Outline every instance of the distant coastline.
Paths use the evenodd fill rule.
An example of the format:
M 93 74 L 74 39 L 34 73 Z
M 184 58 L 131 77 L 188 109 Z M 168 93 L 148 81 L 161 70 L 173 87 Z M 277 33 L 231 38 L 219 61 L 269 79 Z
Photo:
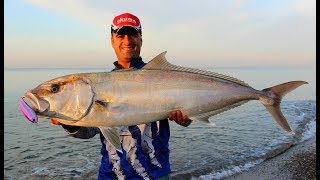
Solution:
M 206 66 L 201 65 L 197 66 L 185 66 L 188 67 L 204 69 L 272 69 L 276 70 L 285 69 L 301 69 L 303 70 L 314 69 L 317 67 L 270 67 L 252 66 L 216 66 L 218 67 L 210 66 Z M 26 69 L 29 70 L 36 69 L 34 70 L 49 69 L 75 69 L 79 70 L 86 69 L 110 69 L 114 67 L 112 66 L 106 66 L 104 67 L 4 67 L 4 70 L 22 70 Z
M 64 70 L 66 69 L 71 70 L 69 69 L 74 70 L 72 69 L 77 70 L 85 70 L 89 69 L 100 70 L 109 69 L 109 68 L 111 69 L 112 67 L 103 67 L 105 68 L 97 67 L 4 67 L 4 70 L 9 70 L 7 71 L 14 70 L 34 70 L 32 69 L 37 70 L 45 70 L 47 69 L 52 70 L 56 69 L 60 70 L 58 69 Z

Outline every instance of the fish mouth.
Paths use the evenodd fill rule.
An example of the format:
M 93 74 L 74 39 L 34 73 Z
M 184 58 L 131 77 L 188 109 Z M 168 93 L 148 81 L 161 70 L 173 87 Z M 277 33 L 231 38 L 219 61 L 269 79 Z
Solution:
M 77 122 L 77 120 L 73 119 L 73 118 L 57 112 L 51 111 L 50 110 L 50 103 L 46 100 L 42 98 L 41 98 L 34 94 L 30 92 L 28 92 L 24 94 L 24 96 L 20 99 L 19 104 L 20 102 L 20 108 L 23 113 L 28 120 L 34 123 L 38 121 L 38 117 L 41 118 L 48 118 L 46 119 L 54 118 L 64 122 L 63 124 L 71 124 Z
M 20 109 L 23 114 L 29 121 L 33 123 L 37 123 L 38 121 L 38 117 L 41 113 L 46 112 L 49 108 L 49 104 L 47 101 L 40 98 L 37 98 L 36 95 L 32 94 L 33 93 L 27 92 L 19 101 Z
M 44 112 L 49 109 L 50 105 L 49 102 L 43 99 L 38 97 L 32 93 L 30 92 L 28 92 L 24 94 L 23 98 L 25 103 L 37 114 L 43 113 Z

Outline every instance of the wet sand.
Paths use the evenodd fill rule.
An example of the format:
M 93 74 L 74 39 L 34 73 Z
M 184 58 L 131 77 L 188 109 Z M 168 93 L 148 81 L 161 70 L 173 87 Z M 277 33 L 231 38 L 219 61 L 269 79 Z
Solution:
M 250 179 L 261 180 L 268 180 L 275 179 L 280 180 L 297 179 L 307 179 L 309 180 L 316 179 L 316 136 L 292 147 L 283 153 L 265 161 L 260 164 L 240 173 L 239 173 L 224 179 L 231 180 L 246 180 Z

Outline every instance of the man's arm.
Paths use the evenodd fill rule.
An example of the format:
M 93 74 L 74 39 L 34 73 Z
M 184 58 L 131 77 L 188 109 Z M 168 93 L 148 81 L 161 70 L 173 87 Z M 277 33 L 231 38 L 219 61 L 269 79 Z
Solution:
M 57 125 L 61 125 L 68 134 L 73 137 L 83 139 L 88 139 L 93 137 L 100 132 L 99 128 L 93 127 L 87 127 L 71 126 L 62 124 L 57 121 L 53 119 L 51 119 L 51 123 Z

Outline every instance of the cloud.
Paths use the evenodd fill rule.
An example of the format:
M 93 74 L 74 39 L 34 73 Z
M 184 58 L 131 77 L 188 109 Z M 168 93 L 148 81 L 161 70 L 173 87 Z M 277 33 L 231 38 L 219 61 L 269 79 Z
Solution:
M 109 32 L 110 25 L 113 16 L 123 12 L 131 12 L 137 15 L 142 20 L 143 36 L 142 54 L 149 59 L 163 51 L 168 50 L 168 56 L 175 57 L 174 59 L 183 63 L 192 62 L 197 58 L 207 62 L 211 60 L 224 64 L 228 62 L 234 65 L 240 65 L 253 63 L 258 59 L 262 60 L 258 64 L 284 59 L 283 63 L 297 62 L 307 59 L 307 63 L 311 66 L 315 59 L 315 0 L 300 0 L 280 1 L 276 0 L 264 1 L 238 0 L 229 1 L 213 0 L 190 1 L 164 0 L 147 1 L 149 0 L 131 1 L 71 0 L 24 0 L 30 5 L 52 14 L 57 14 L 59 18 L 66 17 L 86 26 L 92 28 L 77 30 L 77 37 L 86 34 L 86 38 L 90 37 L 92 40 L 89 44 L 87 39 L 79 38 L 75 43 L 58 41 L 54 39 L 44 39 L 39 43 L 35 43 L 34 49 L 51 49 L 52 45 L 46 43 L 56 44 L 56 54 L 66 55 L 66 51 L 79 55 L 86 49 L 91 52 L 95 49 L 99 49 L 100 55 L 97 59 L 104 59 L 114 52 L 107 44 L 105 32 Z M 26 44 L 21 41 L 30 42 L 40 34 L 28 34 L 24 31 L 25 38 L 13 39 L 10 35 L 6 39 L 6 52 L 14 52 L 18 50 L 10 43 L 10 39 L 17 44 Z M 71 40 L 66 37 L 73 33 L 72 28 L 80 27 L 76 25 L 58 33 L 64 32 L 65 36 L 51 35 L 51 37 Z M 36 22 L 45 27 L 46 23 L 56 23 L 54 22 Z M 33 53 L 36 59 L 37 52 L 31 48 L 29 53 Z M 9 62 L 10 57 L 8 53 L 4 62 Z M 21 51 L 23 51 L 23 47 L 19 47 Z M 67 59 L 66 56 L 59 59 Z M 65 45 L 60 47 L 60 43 Z M 68 47 L 73 47 L 71 51 Z M 108 54 L 100 53 L 104 51 Z

